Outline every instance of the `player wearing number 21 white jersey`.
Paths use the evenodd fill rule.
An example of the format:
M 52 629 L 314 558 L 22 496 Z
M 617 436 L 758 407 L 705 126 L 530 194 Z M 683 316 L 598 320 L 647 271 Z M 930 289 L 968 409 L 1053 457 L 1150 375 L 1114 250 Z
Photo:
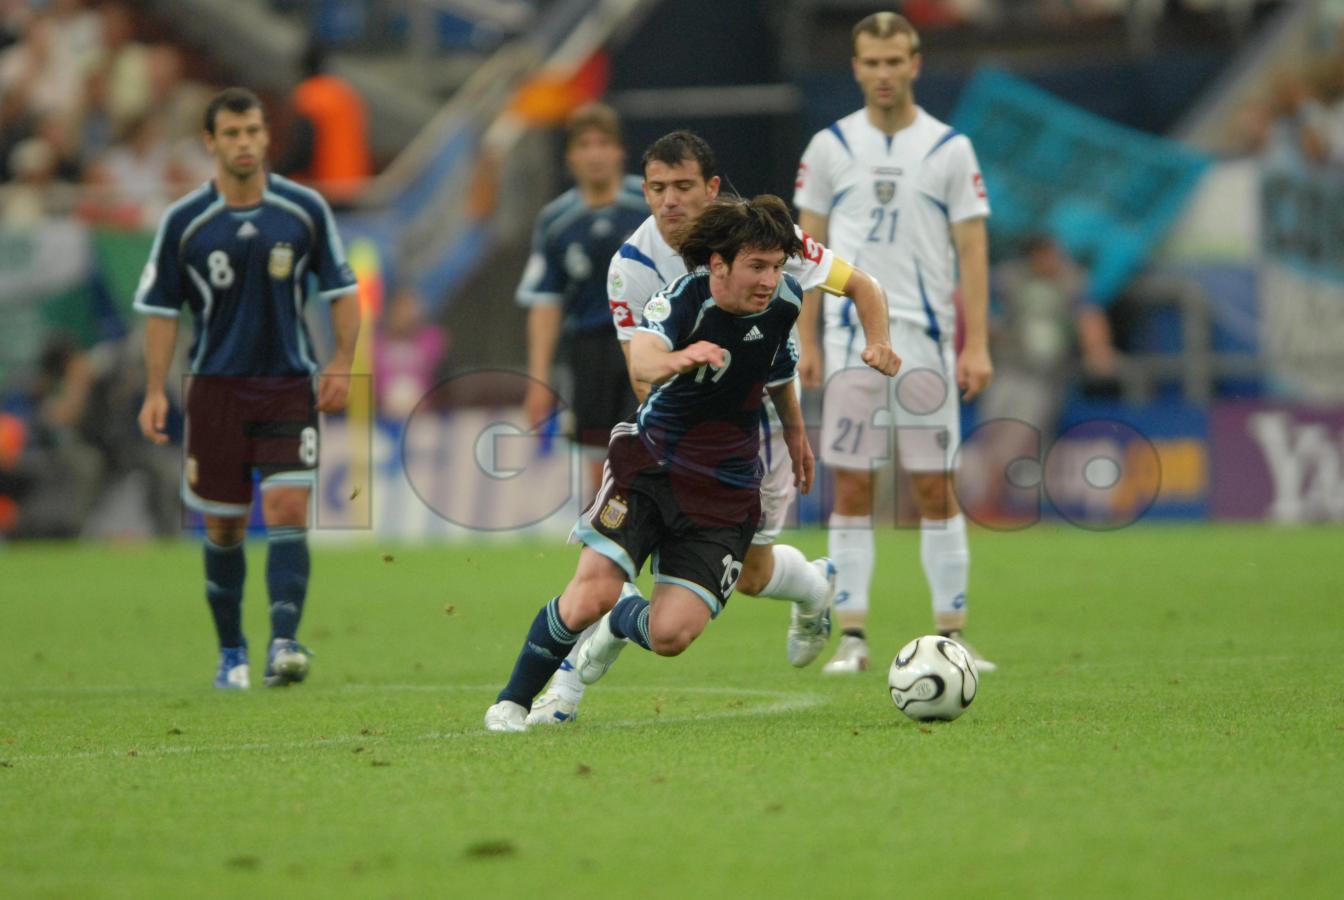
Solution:
M 913 90 L 922 62 L 918 35 L 906 18 L 884 11 L 865 18 L 854 27 L 853 71 L 866 105 L 815 134 L 801 158 L 794 197 L 802 227 L 879 279 L 888 296 L 893 346 L 904 362 L 896 383 L 868 376 L 855 360 L 852 308 L 841 299 L 826 297 L 824 354 L 816 341 L 815 300 L 806 303 L 799 324 L 802 354 L 799 369 L 806 385 L 820 381 L 818 355 L 824 356 L 825 391 L 820 456 L 836 474 L 836 501 L 828 535 L 831 555 L 840 571 L 835 614 L 845 634 L 835 658 L 822 668 L 828 674 L 861 672 L 867 665 L 865 624 L 874 558 L 872 527 L 872 471 L 886 460 L 891 433 L 881 423 L 889 411 L 903 468 L 910 473 L 921 521 L 921 553 L 938 630 L 964 641 L 969 560 L 965 523 L 955 499 L 953 471 L 960 440 L 959 401 L 976 396 L 993 375 L 987 345 L 988 270 L 985 221 L 991 209 L 970 139 L 915 105 Z M 957 283 L 964 303 L 965 341 L 959 355 L 954 348 Z M 977 656 L 983 670 L 991 665 Z

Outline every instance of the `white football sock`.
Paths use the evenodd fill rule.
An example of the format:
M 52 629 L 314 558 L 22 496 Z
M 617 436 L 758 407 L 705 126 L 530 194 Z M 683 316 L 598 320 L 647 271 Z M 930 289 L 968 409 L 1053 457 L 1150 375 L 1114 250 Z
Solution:
M 773 569 L 771 578 L 761 593 L 767 597 L 803 603 L 809 609 L 815 609 L 817 605 L 824 601 L 829 588 L 827 580 L 806 558 L 800 550 L 789 545 L 772 544 Z
M 560 668 L 555 673 L 547 693 L 557 694 L 566 703 L 579 704 L 586 687 L 579 678 L 576 668 L 579 648 L 592 634 L 601 620 L 589 626 L 582 631 Z
M 875 562 L 874 539 L 871 516 L 847 516 L 832 513 L 829 519 L 828 545 L 830 558 L 837 568 L 837 592 L 835 600 L 836 612 L 842 620 L 851 616 L 866 617 L 869 606 L 869 590 Z
M 580 633 L 571 650 L 553 677 L 547 693 L 556 693 L 563 701 L 577 705 L 581 700 L 586 687 L 579 678 L 576 669 L 579 649 L 601 623 L 600 619 L 595 623 L 589 626 Z M 619 597 L 640 596 L 639 588 L 633 583 L 625 582 Z
M 967 592 L 969 569 L 969 554 L 965 517 L 959 514 L 947 520 L 921 519 L 921 561 L 930 590 L 935 625 L 941 631 L 964 628 L 967 610 Z

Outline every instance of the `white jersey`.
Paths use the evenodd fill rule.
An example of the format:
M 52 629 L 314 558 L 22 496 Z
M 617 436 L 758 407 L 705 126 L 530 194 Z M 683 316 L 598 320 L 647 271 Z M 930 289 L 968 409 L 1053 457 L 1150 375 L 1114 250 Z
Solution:
M 805 150 L 799 169 L 794 197 L 795 207 L 828 217 L 828 243 L 836 253 L 876 278 L 886 290 L 891 316 L 920 325 L 935 339 L 952 335 L 955 327 L 954 289 L 956 282 L 956 259 L 949 225 L 970 219 L 988 217 L 990 210 L 978 164 L 970 139 L 916 106 L 916 118 L 912 124 L 890 137 L 871 124 L 863 108 L 815 134 Z M 849 301 L 831 296 L 825 299 L 826 328 L 853 331 L 857 324 Z
M 669 245 L 658 230 L 655 218 L 651 215 L 635 230 L 612 258 L 608 271 L 607 293 L 618 339 L 628 343 L 643 320 L 643 308 L 651 298 L 669 284 L 688 272 L 681 255 Z M 795 226 L 804 246 L 801 255 L 788 258 L 783 270 L 795 278 L 805 290 L 822 287 L 830 276 L 835 257 L 829 249 L 815 241 Z

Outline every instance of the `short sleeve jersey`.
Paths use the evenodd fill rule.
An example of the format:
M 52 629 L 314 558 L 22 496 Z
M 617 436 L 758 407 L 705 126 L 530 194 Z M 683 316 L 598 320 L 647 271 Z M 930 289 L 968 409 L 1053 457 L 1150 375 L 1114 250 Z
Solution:
M 801 309 L 802 287 L 792 276 L 785 274 L 765 311 L 748 315 L 733 315 L 717 305 L 710 294 L 709 274 L 703 270 L 678 279 L 646 303 L 641 330 L 655 335 L 674 351 L 699 341 L 710 341 L 724 349 L 724 365 L 717 369 L 707 366 L 677 375 L 655 388 L 637 413 L 638 431 L 654 455 L 677 468 L 713 478 L 732 487 L 759 487 L 759 418 L 765 389 L 793 381 L 798 354 L 789 336 Z
M 653 296 L 688 272 L 680 254 L 670 246 L 658 230 L 655 218 L 650 215 L 621 246 L 612 258 L 608 272 L 607 289 L 611 316 L 620 341 L 628 342 L 641 322 L 644 307 Z M 835 258 L 831 251 L 798 229 L 798 233 L 804 244 L 801 255 L 790 257 L 785 264 L 785 273 L 793 277 L 806 291 L 825 284 L 830 275 Z
M 516 294 L 517 303 L 525 307 L 543 304 L 563 305 L 564 328 L 571 333 L 610 330 L 611 322 L 606 291 L 606 265 L 616 251 L 649 214 L 638 177 L 626 176 L 613 203 L 600 207 L 589 207 L 577 188 L 572 188 L 548 204 L 538 216 L 533 232 L 531 253 Z
M 268 175 L 260 204 L 249 207 L 228 207 L 212 180 L 170 207 L 160 224 L 136 294 L 134 309 L 149 315 L 177 317 L 185 304 L 192 312 L 196 330 L 188 357 L 191 374 L 242 377 L 293 376 L 316 373 L 318 367 L 304 319 L 305 305 L 313 295 L 329 302 L 357 289 L 331 210 L 319 193 L 276 175 Z
M 871 124 L 862 108 L 814 135 L 802 156 L 793 203 L 800 209 L 828 216 L 828 244 L 836 253 L 877 278 L 887 292 L 891 315 L 921 325 L 936 339 L 951 336 L 955 327 L 954 291 L 956 279 L 955 251 L 949 225 L 991 213 L 976 156 L 968 138 L 919 108 L 911 125 L 890 137 Z M 828 330 L 852 323 L 848 300 L 827 296 L 825 306 Z

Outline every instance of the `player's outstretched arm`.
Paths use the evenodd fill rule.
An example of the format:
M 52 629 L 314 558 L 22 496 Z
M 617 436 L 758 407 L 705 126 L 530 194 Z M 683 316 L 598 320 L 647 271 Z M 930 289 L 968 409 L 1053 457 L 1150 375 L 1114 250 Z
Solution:
M 708 341 L 699 341 L 680 350 L 669 350 L 663 339 L 655 334 L 641 331 L 635 335 L 630 343 L 631 371 L 636 380 L 655 385 L 661 384 L 678 374 L 692 371 L 704 365 L 715 369 L 722 368 L 724 361 L 724 351 L 720 346 Z
M 797 392 L 792 383 L 788 382 L 768 389 L 782 425 L 784 439 L 790 456 L 796 485 L 801 493 L 808 494 L 815 475 L 815 459 L 806 435 L 805 425 Z
M 970 400 L 987 387 L 994 374 L 988 344 L 988 308 L 989 304 L 987 234 L 985 219 L 976 217 L 953 224 L 951 228 L 953 240 L 956 246 L 965 324 L 965 340 L 957 359 L 956 374 L 958 386 L 963 390 L 963 399 Z
M 844 287 L 844 294 L 853 301 L 865 334 L 866 346 L 860 356 L 864 363 L 888 376 L 894 376 L 899 370 L 901 360 L 892 348 L 890 342 L 890 323 L 887 299 L 884 291 L 876 279 L 856 267 L 850 273 Z
M 140 430 L 145 437 L 156 444 L 165 444 L 169 439 L 166 433 L 166 426 L 169 404 L 166 394 L 166 380 L 171 364 L 177 336 L 177 317 L 153 316 L 147 317 L 144 345 L 144 353 L 147 375 L 146 394 L 138 419 Z
M 338 412 L 345 408 L 348 397 L 350 376 L 360 324 L 360 312 L 357 294 L 352 291 L 332 301 L 330 306 L 335 344 L 334 354 L 320 375 L 317 408 L 320 412 Z

